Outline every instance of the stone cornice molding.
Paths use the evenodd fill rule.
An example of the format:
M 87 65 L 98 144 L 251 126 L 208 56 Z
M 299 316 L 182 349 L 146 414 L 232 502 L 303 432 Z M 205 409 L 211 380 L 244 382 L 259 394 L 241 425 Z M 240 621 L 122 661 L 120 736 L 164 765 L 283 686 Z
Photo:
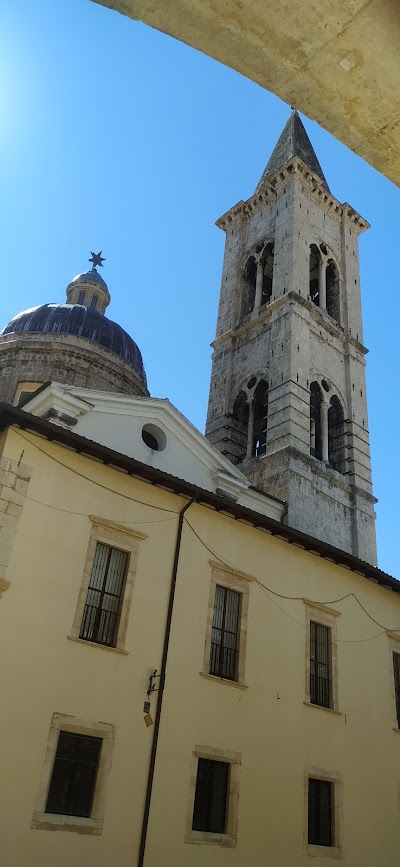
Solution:
M 304 184 L 306 184 L 313 199 L 331 216 L 339 222 L 346 223 L 355 231 L 360 234 L 370 228 L 370 224 L 353 208 L 347 202 L 341 203 L 331 194 L 322 183 L 319 177 L 298 157 L 293 157 L 279 169 L 277 173 L 270 178 L 267 186 L 255 194 L 246 201 L 240 201 L 216 221 L 215 225 L 225 231 L 257 212 L 264 206 L 277 197 L 281 187 L 295 176 Z
M 293 446 L 288 446 L 284 448 L 280 448 L 257 459 L 257 463 L 260 467 L 263 463 L 267 464 L 270 457 L 276 462 L 277 455 L 282 455 L 283 460 L 292 458 L 306 465 L 312 466 L 314 471 L 322 478 L 328 481 L 335 480 L 335 487 L 339 487 L 345 492 L 360 496 L 372 504 L 376 504 L 378 502 L 377 498 L 364 489 L 356 485 L 345 476 L 340 473 L 311 455 L 308 455 Z
M 333 320 L 326 311 L 322 310 L 311 301 L 298 293 L 291 291 L 280 296 L 265 306 L 255 318 L 249 317 L 246 321 L 215 338 L 210 345 L 215 350 L 228 341 L 232 341 L 263 325 L 272 315 L 276 311 L 290 303 L 294 302 L 308 311 L 316 324 L 323 327 L 329 334 L 340 341 L 346 350 L 352 348 L 363 355 L 367 354 L 369 350 L 358 340 L 351 335 L 345 333 L 343 327 Z

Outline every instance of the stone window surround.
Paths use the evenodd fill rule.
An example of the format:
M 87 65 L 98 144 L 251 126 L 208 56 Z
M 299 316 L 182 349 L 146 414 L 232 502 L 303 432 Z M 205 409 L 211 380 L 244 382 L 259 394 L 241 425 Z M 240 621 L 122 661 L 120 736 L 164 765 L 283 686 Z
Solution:
M 388 640 L 388 646 L 390 657 L 391 688 L 392 694 L 392 712 L 393 728 L 395 732 L 400 732 L 400 728 L 398 724 L 396 705 L 395 682 L 393 659 L 393 652 L 400 654 L 400 633 L 388 631 L 386 633 Z
M 217 749 L 207 745 L 196 745 L 192 755 L 192 763 L 189 789 L 188 808 L 184 843 L 214 845 L 226 848 L 237 848 L 238 817 L 239 781 L 241 759 L 241 753 L 221 749 Z M 193 816 L 199 758 L 225 762 L 230 765 L 228 782 L 227 811 L 226 833 L 222 834 L 209 832 L 197 831 L 192 829 Z
M 115 729 L 113 725 L 101 722 L 90 722 L 79 719 L 73 716 L 54 712 L 52 718 L 47 743 L 47 748 L 42 770 L 42 774 L 30 828 L 38 830 L 60 830 L 101 836 L 105 811 L 105 802 L 106 782 L 110 772 L 112 753 L 115 737 Z M 102 738 L 102 746 L 93 802 L 91 817 L 77 817 L 58 814 L 46 813 L 45 809 L 56 753 L 60 731 L 64 731 Z
M 246 645 L 247 639 L 249 593 L 249 582 L 255 579 L 243 573 L 231 571 L 217 562 L 209 561 L 212 570 L 209 595 L 202 671 L 199 673 L 204 677 L 211 680 L 241 688 L 246 688 L 245 679 Z M 212 630 L 216 588 L 217 584 L 240 593 L 241 597 L 239 629 L 238 679 L 235 681 L 209 674 Z
M 125 647 L 126 637 L 136 572 L 140 541 L 145 540 L 147 536 L 141 533 L 110 521 L 94 516 L 89 516 L 92 524 L 76 609 L 69 639 L 77 641 L 83 644 L 108 650 L 126 653 Z M 122 600 L 120 617 L 118 627 L 116 646 L 110 647 L 90 641 L 84 640 L 79 637 L 88 588 L 97 542 L 126 551 L 129 555 L 129 559 Z
M 6 457 L 0 451 L 0 598 L 10 585 L 8 569 L 26 497 L 33 468 L 21 462 Z
M 316 767 L 309 766 L 304 768 L 304 825 L 303 829 L 304 851 L 305 854 L 312 857 L 325 857 L 339 859 L 343 859 L 343 778 L 341 774 L 337 772 Z M 334 833 L 335 845 L 332 847 L 321 846 L 308 843 L 308 782 L 309 778 L 325 780 L 334 784 Z
M 340 713 L 338 699 L 338 654 L 337 631 L 337 619 L 341 616 L 341 612 L 327 606 L 303 599 L 305 610 L 306 637 L 305 646 L 305 704 L 322 710 Z M 312 621 L 319 623 L 330 628 L 331 632 L 331 673 L 332 695 L 332 708 L 327 708 L 310 702 L 310 622 Z

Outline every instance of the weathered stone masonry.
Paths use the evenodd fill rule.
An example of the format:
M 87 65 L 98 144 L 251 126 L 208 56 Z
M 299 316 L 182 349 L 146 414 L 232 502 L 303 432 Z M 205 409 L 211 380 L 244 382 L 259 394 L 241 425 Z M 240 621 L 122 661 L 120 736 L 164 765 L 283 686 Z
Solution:
M 0 595 L 9 587 L 7 571 L 28 489 L 32 471 L 32 467 L 1 456 L 0 461 Z
M 234 207 L 216 223 L 227 233 L 213 361 L 206 432 L 209 440 L 244 471 L 253 484 L 287 501 L 289 524 L 369 561 L 376 563 L 374 499 L 372 492 L 365 375 L 365 349 L 363 345 L 357 236 L 369 226 L 348 204 L 342 205 L 332 196 L 299 117 L 294 113 L 285 129 L 254 196 Z M 295 154 L 298 146 L 303 158 Z

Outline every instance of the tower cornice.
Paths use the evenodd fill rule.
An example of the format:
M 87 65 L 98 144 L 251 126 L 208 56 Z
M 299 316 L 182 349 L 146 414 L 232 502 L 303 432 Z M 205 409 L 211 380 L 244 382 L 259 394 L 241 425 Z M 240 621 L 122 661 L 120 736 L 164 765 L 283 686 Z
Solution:
M 282 187 L 290 180 L 297 176 L 303 185 L 307 185 L 311 196 L 323 209 L 328 214 L 338 221 L 349 224 L 353 230 L 360 234 L 370 228 L 370 224 L 350 205 L 346 202 L 342 203 L 330 193 L 316 174 L 311 171 L 308 165 L 296 156 L 287 161 L 275 174 L 270 177 L 265 187 L 257 192 L 246 201 L 241 200 L 217 220 L 215 225 L 226 232 L 229 228 L 241 223 L 244 219 L 248 219 L 268 204 L 271 200 L 276 199 Z
M 216 337 L 210 344 L 213 349 L 217 349 L 227 341 L 233 340 L 261 327 L 264 323 L 270 319 L 273 313 L 288 305 L 296 304 L 301 308 L 305 308 L 318 327 L 322 325 L 331 336 L 340 341 L 343 346 L 344 350 L 354 349 L 363 356 L 368 353 L 368 349 L 357 339 L 351 335 L 345 333 L 344 329 L 333 320 L 326 312 L 321 310 L 312 302 L 295 292 L 289 292 L 272 301 L 253 319 L 250 314 L 248 320 Z

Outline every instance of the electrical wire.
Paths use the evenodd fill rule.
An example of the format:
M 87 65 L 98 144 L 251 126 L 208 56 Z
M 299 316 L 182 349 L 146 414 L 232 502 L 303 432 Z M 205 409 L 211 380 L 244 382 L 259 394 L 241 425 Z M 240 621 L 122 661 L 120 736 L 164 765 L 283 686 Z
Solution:
M 273 599 L 271 595 L 265 587 L 261 582 L 257 581 L 256 582 L 258 585 L 266 594 L 272 603 L 283 613 L 304 630 L 308 630 L 308 626 L 294 617 L 281 606 Z M 350 644 L 367 642 L 375 639 L 386 633 L 386 630 L 381 630 L 380 632 L 373 636 L 361 639 L 337 639 L 337 643 L 350 643 Z
M 42 449 L 35 443 L 15 428 L 14 432 L 44 455 L 66 469 L 83 479 L 101 488 L 117 495 L 132 502 L 152 508 L 160 511 L 173 513 L 174 516 L 178 516 L 179 512 L 166 508 L 147 503 L 138 499 L 117 491 L 101 483 L 89 478 L 84 474 L 72 468 L 54 456 L 49 454 L 46 450 Z M 321 605 L 333 605 L 352 597 L 370 620 L 383 631 L 379 634 L 366 639 L 354 640 L 348 640 L 348 643 L 355 643 L 359 641 L 365 641 L 372 640 L 387 631 L 394 632 L 400 632 L 400 627 L 392 628 L 386 627 L 374 618 L 367 610 L 353 592 L 347 594 L 334 600 L 314 602 L 314 604 Z M 194 529 L 185 515 L 184 519 L 194 534 L 203 546 L 218 560 L 230 570 L 236 571 L 235 567 L 223 560 L 214 550 L 209 547 Z M 259 579 L 255 579 L 256 583 L 267 593 L 289 601 L 303 601 L 303 597 L 289 596 L 279 593 L 263 584 Z M 305 626 L 290 615 L 278 605 L 281 611 L 299 625 Z M 158 523 L 158 521 L 144 522 L 130 522 L 124 521 L 124 523 Z M 31 497 L 27 497 L 41 505 L 48 505 L 35 500 Z M 72 514 L 82 515 L 87 513 L 70 512 Z M 70 510 L 58 509 L 60 511 L 68 512 Z M 52 508 L 59 508 L 52 505 Z M 346 640 L 341 639 L 342 643 Z
M 30 496 L 31 495 L 26 494 L 26 499 L 27 499 L 34 503 L 60 512 L 84 517 L 88 517 L 88 512 L 80 512 L 55 506 L 54 504 L 44 502 Z M 178 517 L 179 513 L 177 513 L 167 518 L 161 518 L 148 521 L 142 521 L 138 520 L 132 521 L 128 521 L 124 518 L 119 519 L 113 515 L 112 520 L 120 523 L 129 524 L 152 524 L 171 521 Z M 135 502 L 142 502 L 140 501 L 132 501 Z
M 84 474 L 66 464 L 59 459 L 52 455 L 25 436 L 18 430 L 13 430 L 23 439 L 51 460 L 88 482 L 130 501 L 161 511 L 173 513 L 175 515 L 179 516 L 179 511 L 147 503 L 138 499 L 113 489 L 95 480 L 89 478 Z
M 400 632 L 400 627 L 392 628 L 385 626 L 375 619 L 367 610 L 353 592 L 347 594 L 334 600 L 326 601 L 309 600 L 311 604 L 320 605 L 329 605 L 336 604 L 352 597 L 357 603 L 369 619 L 383 631 L 374 636 L 364 639 L 347 639 L 349 640 L 339 639 L 344 643 L 357 643 L 364 641 L 372 640 L 387 632 Z M 236 572 L 235 567 L 223 560 L 198 534 L 186 516 L 185 521 L 202 545 L 220 562 L 230 570 Z M 279 593 L 271 588 L 262 583 L 259 579 L 255 578 L 255 582 L 269 595 L 272 602 L 274 602 L 270 595 L 289 601 L 304 601 L 303 597 L 297 596 L 289 596 Z M 276 603 L 275 603 L 279 609 L 300 626 L 307 627 L 287 612 Z

